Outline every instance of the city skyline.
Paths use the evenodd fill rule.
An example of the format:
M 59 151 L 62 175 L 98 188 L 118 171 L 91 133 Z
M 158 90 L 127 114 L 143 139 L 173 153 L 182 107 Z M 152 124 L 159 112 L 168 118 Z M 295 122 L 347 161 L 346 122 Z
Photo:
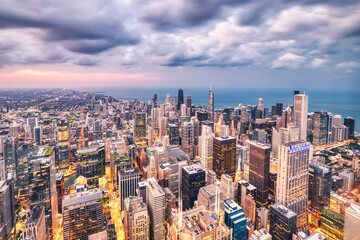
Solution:
M 142 0 L 130 1 L 109 1 L 102 3 L 91 1 L 86 3 L 60 2 L 45 4 L 41 1 L 5 1 L 0 12 L 0 48 L 2 55 L 0 62 L 0 81 L 2 88 L 29 87 L 61 87 L 72 88 L 86 85 L 90 87 L 137 86 L 203 86 L 213 82 L 214 87 L 241 87 L 262 86 L 272 88 L 279 87 L 345 89 L 359 89 L 358 78 L 360 72 L 359 45 L 358 41 L 360 14 L 360 3 L 351 0 L 339 3 L 335 1 L 277 1 L 270 3 L 264 0 L 254 2 L 229 0 L 225 1 L 153 1 L 149 3 Z

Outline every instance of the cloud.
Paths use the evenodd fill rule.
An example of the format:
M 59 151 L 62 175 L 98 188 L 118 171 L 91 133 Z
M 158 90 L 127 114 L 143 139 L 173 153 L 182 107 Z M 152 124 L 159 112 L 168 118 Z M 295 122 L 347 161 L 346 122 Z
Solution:
M 312 68 L 318 68 L 322 67 L 327 63 L 330 61 L 326 59 L 316 58 L 312 60 L 310 64 Z
M 286 67 L 291 69 L 295 69 L 300 67 L 306 60 L 306 58 L 302 56 L 296 55 L 291 53 L 287 53 L 277 58 L 273 63 L 273 68 L 282 68 Z
M 350 62 L 342 62 L 336 65 L 337 68 L 360 68 L 360 62 L 352 61 L 348 61 Z
M 358 38 L 360 31 L 360 3 L 356 1 L 316 1 L 312 0 L 298 1 L 275 0 L 271 2 L 267 0 L 251 1 L 245 0 L 144 0 L 122 1 L 118 0 L 98 1 L 94 0 L 84 1 L 55 1 L 47 2 L 36 0 L 21 1 L 17 0 L 4 0 L 0 9 L 0 67 L 19 65 L 55 64 L 70 68 L 77 65 L 98 68 L 107 67 L 115 69 L 121 66 L 143 67 L 141 66 L 194 67 L 216 66 L 221 67 L 237 67 L 248 66 L 252 67 L 297 69 L 301 68 L 320 69 L 338 64 L 337 69 L 344 68 L 338 61 L 349 62 L 358 59 L 356 51 L 360 45 Z

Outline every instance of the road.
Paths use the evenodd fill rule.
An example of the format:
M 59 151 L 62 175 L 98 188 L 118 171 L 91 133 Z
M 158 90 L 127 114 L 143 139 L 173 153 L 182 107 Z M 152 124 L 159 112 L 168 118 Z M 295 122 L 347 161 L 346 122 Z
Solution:
M 113 184 L 111 180 L 110 173 L 110 171 L 107 171 L 109 196 L 110 196 L 109 201 L 110 211 L 112 220 L 115 226 L 116 234 L 117 232 L 117 240 L 121 240 L 125 239 L 125 232 L 124 225 L 122 222 L 122 216 L 120 210 L 119 198 L 117 196 L 116 192 L 113 191 Z

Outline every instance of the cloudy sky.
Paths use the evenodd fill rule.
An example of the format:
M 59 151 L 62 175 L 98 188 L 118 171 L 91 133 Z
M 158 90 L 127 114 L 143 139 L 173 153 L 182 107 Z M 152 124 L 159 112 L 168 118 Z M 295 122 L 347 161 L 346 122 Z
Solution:
M 88 0 L 84 1 L 0 0 L 0 87 L 63 87 L 164 86 L 208 86 L 209 82 L 218 87 L 256 87 L 260 86 L 279 88 L 289 87 L 316 88 L 359 88 L 360 82 L 360 2 L 356 0 L 251 0 Z

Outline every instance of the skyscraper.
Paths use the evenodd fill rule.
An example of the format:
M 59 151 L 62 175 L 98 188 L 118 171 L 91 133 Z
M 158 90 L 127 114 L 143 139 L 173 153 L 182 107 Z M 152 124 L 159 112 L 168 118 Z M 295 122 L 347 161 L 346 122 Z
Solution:
M 350 138 L 354 138 L 354 133 L 355 119 L 349 116 L 349 117 L 344 118 L 344 125 L 347 127 L 349 127 L 349 136 Z
M 295 94 L 294 97 L 294 111 L 295 125 L 299 127 L 300 129 L 300 140 L 306 141 L 307 133 L 307 124 L 308 104 L 308 96 L 304 94 Z
M 13 186 L 11 186 L 6 182 L 8 181 L 0 181 L 0 239 L 11 239 L 11 231 L 12 231 L 14 227 L 16 222 L 15 215 L 15 210 L 14 191 Z
M 309 166 L 309 191 L 310 207 L 320 213 L 323 207 L 330 205 L 330 194 L 332 182 L 332 169 L 331 167 L 316 161 L 312 161 Z
M 184 102 L 183 89 L 181 88 L 179 88 L 178 93 L 178 97 L 177 110 L 179 111 L 182 104 L 184 104 Z
M 313 116 L 314 120 L 313 139 L 313 144 L 317 146 L 322 145 L 330 144 L 332 141 L 332 114 L 327 112 L 321 111 L 316 111 Z
M 156 180 L 152 178 L 147 182 L 146 193 L 148 208 L 150 219 L 150 240 L 165 240 L 165 227 L 164 223 L 165 219 L 165 194 L 163 190 L 160 186 L 156 181 Z
M 63 228 L 64 240 L 87 239 L 89 235 L 99 232 L 103 230 L 103 216 L 102 195 L 102 191 L 99 189 L 92 189 L 94 190 L 83 192 L 77 192 L 71 195 L 64 196 L 63 203 Z
M 289 240 L 293 239 L 293 234 L 297 233 L 296 232 L 297 214 L 288 208 L 283 205 L 279 203 L 275 204 L 270 207 L 270 233 L 274 240 Z
M 263 103 L 263 99 L 261 98 L 259 98 L 258 111 L 259 109 L 262 113 L 264 110 Z
M 309 160 L 312 156 L 312 146 L 307 142 L 303 141 L 299 141 L 281 145 L 279 149 L 278 175 L 277 178 L 276 203 L 280 203 L 287 207 L 298 215 L 297 220 L 297 229 L 305 231 L 308 229 L 308 217 L 307 219 L 308 201 L 309 175 Z
M 58 131 L 58 136 L 59 156 L 59 166 L 60 170 L 65 170 L 69 168 L 69 144 L 68 139 L 69 141 L 68 123 L 65 119 L 61 119 L 58 123 L 57 125 Z
M 183 201 L 183 210 L 186 210 L 194 207 L 194 203 L 197 199 L 199 192 L 200 188 L 206 185 L 205 176 L 206 176 L 206 172 L 198 165 L 191 165 L 187 166 L 182 167 L 182 182 L 181 189 Z
M 228 227 L 233 229 L 233 234 L 232 239 L 235 240 L 246 240 L 247 235 L 247 231 L 246 226 L 247 222 L 246 217 L 244 213 L 242 208 L 236 203 L 233 201 L 229 199 L 228 199 L 224 201 L 225 212 L 224 219 L 225 223 Z
M 149 217 L 146 204 L 141 197 L 130 197 L 125 200 L 125 205 L 127 206 L 126 217 L 126 223 L 125 227 L 126 237 L 125 239 L 134 240 L 145 240 L 149 239 Z
M 211 127 L 207 125 L 203 125 L 202 128 L 201 135 L 199 138 L 199 148 L 198 146 L 201 164 L 203 168 L 203 169 L 207 171 L 212 170 L 213 164 L 213 139 L 215 135 L 212 131 Z
M 211 89 L 211 87 L 208 94 L 208 117 L 209 121 L 214 121 L 214 93 Z
M 232 178 L 233 179 L 235 178 L 236 168 L 236 138 L 232 137 L 218 137 L 213 139 L 213 171 L 217 174 L 217 178 L 220 179 L 222 174 L 229 174 Z
M 185 106 L 186 104 L 186 108 L 191 108 L 192 103 L 191 98 L 191 97 L 192 96 L 188 95 L 184 98 L 186 99 Z
M 29 160 L 29 190 L 30 188 L 29 195 L 31 201 L 30 205 L 32 209 L 36 204 L 41 204 L 45 206 L 45 215 L 48 216 L 47 226 L 50 230 L 50 235 L 52 234 L 51 232 L 58 227 L 58 207 L 56 187 L 56 181 L 55 158 L 55 152 L 54 147 L 43 146 L 36 151 L 31 156 Z
M 136 113 L 134 119 L 134 130 L 133 128 L 134 141 L 137 147 L 145 147 L 146 145 L 146 130 L 147 120 L 146 113 Z
M 119 171 L 119 178 L 118 176 L 119 182 L 119 189 L 120 209 L 124 211 L 124 200 L 129 197 L 132 196 L 136 196 L 136 190 L 141 177 L 138 168 L 130 168 Z
M 99 188 L 99 179 L 105 175 L 105 145 L 97 147 L 88 147 L 77 150 L 76 155 L 76 177 L 82 176 L 86 177 L 88 180 L 89 189 Z
M 192 122 L 183 122 L 181 128 L 181 146 L 185 153 L 189 154 L 189 156 L 193 156 L 194 154 L 194 126 Z
M 27 217 L 23 231 L 23 239 L 28 240 L 26 239 L 37 240 L 46 240 L 47 238 L 46 228 L 45 221 L 45 209 L 43 205 L 39 204 L 37 204 L 30 212 L 28 217 Z
M 257 188 L 257 193 L 255 198 L 257 207 L 267 206 L 268 202 L 269 181 L 270 181 L 269 175 L 270 157 L 271 147 L 260 143 L 254 142 L 250 142 L 250 153 L 249 176 L 249 183 L 253 185 Z

